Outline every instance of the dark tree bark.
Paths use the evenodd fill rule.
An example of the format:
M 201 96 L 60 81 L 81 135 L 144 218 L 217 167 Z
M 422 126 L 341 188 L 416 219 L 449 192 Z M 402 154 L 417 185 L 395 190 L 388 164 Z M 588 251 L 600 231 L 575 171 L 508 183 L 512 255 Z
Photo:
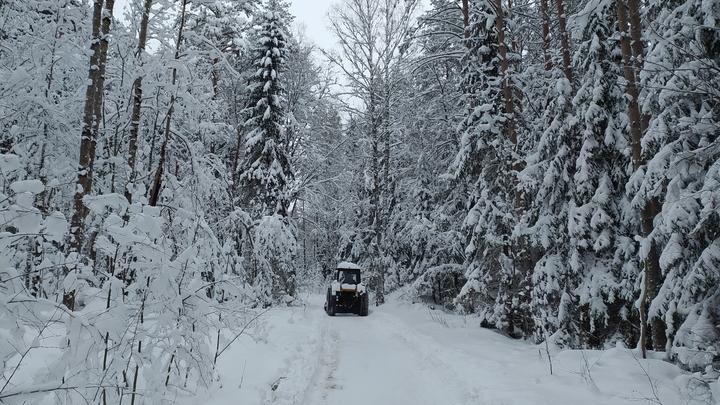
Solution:
M 167 146 L 170 138 L 172 117 L 174 110 L 174 104 L 176 97 L 174 92 L 170 99 L 170 105 L 165 120 L 164 136 L 159 155 L 158 162 L 158 167 L 155 173 L 148 203 L 151 206 L 156 206 L 158 202 L 160 192 L 162 185 L 162 178 L 167 151 Z M 180 47 L 183 40 L 183 32 L 186 12 L 187 0 L 183 0 L 182 8 L 180 18 L 180 23 L 176 45 L 175 60 L 178 60 L 180 56 Z M 174 88 L 177 82 L 177 68 L 174 68 L 172 78 L 172 88 Z
M 463 25 L 464 29 L 465 29 L 464 34 L 464 38 L 469 38 L 470 34 L 468 30 L 469 24 L 469 5 L 468 0 L 462 0 Z
M 545 64 L 545 70 L 549 72 L 552 68 L 552 64 L 550 52 L 549 18 L 550 20 L 549 11 L 549 7 L 548 0 L 541 0 L 540 5 L 541 5 L 542 23 L 542 31 L 543 43 L 542 47 L 544 60 Z
M 518 142 L 515 118 L 515 105 L 512 88 L 509 78 L 509 63 L 507 55 L 508 51 L 505 36 L 505 25 L 502 4 L 502 0 L 495 0 L 496 23 L 496 27 L 498 42 L 498 53 L 500 57 L 500 65 L 503 87 L 503 93 L 505 105 L 505 111 L 507 122 L 507 135 L 513 149 L 512 153 L 515 157 L 512 163 L 511 168 L 516 174 L 511 195 L 515 196 L 515 208 L 519 218 L 524 208 L 521 192 L 518 189 L 519 180 L 517 176 L 521 169 L 521 163 L 518 157 Z
M 621 50 L 623 58 L 623 70 L 626 81 L 626 93 L 628 97 L 628 111 L 633 157 L 633 170 L 639 170 L 645 163 L 641 142 L 642 137 L 647 127 L 649 119 L 641 113 L 638 99 L 640 91 L 639 84 L 639 73 L 643 67 L 644 49 L 641 36 L 640 4 L 638 0 L 617 0 L 618 23 L 621 36 Z M 663 282 L 659 261 L 658 247 L 652 242 L 650 249 L 644 262 L 644 270 L 645 274 L 642 294 L 640 302 L 641 332 L 640 345 L 645 358 L 649 325 L 651 330 L 653 349 L 659 351 L 664 351 L 667 341 L 664 320 L 655 316 L 647 320 L 647 306 L 657 295 Z M 641 232 L 643 237 L 649 237 L 654 229 L 653 220 L 660 211 L 660 203 L 658 197 L 652 197 L 646 201 L 641 211 Z
M 132 195 L 130 191 L 130 187 L 134 188 L 134 184 L 136 177 L 135 166 L 137 155 L 137 144 L 140 122 L 143 92 L 142 85 L 143 77 L 140 73 L 133 83 L 133 107 L 130 126 L 130 134 L 128 150 L 128 165 L 129 171 L 128 182 L 128 186 L 125 191 L 125 195 L 129 202 L 132 202 Z M 138 46 L 136 58 L 139 62 L 139 66 L 143 66 L 143 54 L 145 53 L 147 38 L 147 32 L 149 21 L 149 17 L 153 0 L 146 0 L 144 6 L 139 33 Z
M 518 143 L 517 134 L 514 117 L 515 104 L 514 103 L 512 90 L 509 79 L 509 62 L 507 56 L 507 46 L 505 40 L 505 28 L 504 17 L 502 7 L 502 0 L 495 0 L 496 23 L 496 27 L 498 42 L 498 51 L 500 58 L 500 65 L 502 77 L 503 88 L 503 92 L 505 103 L 505 112 L 507 116 L 507 122 L 508 138 L 512 146 L 515 150 L 512 152 L 517 152 L 517 147 Z M 512 166 L 512 170 L 519 170 L 520 163 L 518 159 L 514 159 Z M 516 193 L 516 208 L 522 207 L 519 194 Z
M 509 75 L 510 69 L 505 31 L 505 20 L 502 0 L 495 0 L 494 5 L 495 17 L 498 46 L 498 52 L 500 59 L 500 69 L 503 86 L 503 94 L 507 124 L 507 135 L 510 145 L 513 158 L 510 169 L 513 173 L 512 189 L 508 191 L 508 196 L 514 196 L 514 206 L 516 218 L 521 218 L 525 209 L 522 193 L 519 189 L 519 174 L 521 170 L 521 159 L 519 159 L 519 146 L 515 118 L 515 101 Z M 526 251 L 527 245 L 526 237 L 520 236 L 517 241 L 517 246 L 505 245 L 505 252 L 507 256 L 512 257 L 514 263 L 513 279 L 510 283 L 513 295 L 517 297 L 522 301 L 527 298 L 521 294 L 528 274 L 532 266 Z M 516 327 L 526 332 L 530 330 L 529 317 L 517 310 L 516 307 L 508 310 L 509 315 L 508 319 L 509 325 L 507 330 L 512 330 Z M 508 240 L 513 239 L 508 232 Z
M 556 0 L 557 4 L 558 19 L 563 60 L 563 71 L 567 79 L 571 84 L 573 80 L 572 76 L 570 55 L 569 42 L 569 36 L 567 31 L 565 11 L 564 7 L 563 0 Z
M 83 125 L 81 135 L 80 153 L 78 167 L 77 189 L 74 199 L 74 211 L 71 221 L 71 237 L 69 245 L 70 250 L 80 253 L 83 247 L 84 239 L 85 221 L 87 214 L 87 210 L 83 203 L 83 197 L 90 194 L 92 186 L 96 146 L 102 114 L 104 84 L 108 45 L 108 37 L 114 4 L 114 0 L 95 0 L 93 9 L 92 26 L 92 41 L 91 48 L 92 52 L 88 76 L 89 84 L 86 90 Z M 74 299 L 75 295 L 73 291 L 66 291 L 63 298 L 63 303 L 70 309 L 74 309 Z M 67 267 L 63 270 L 66 277 L 70 271 Z

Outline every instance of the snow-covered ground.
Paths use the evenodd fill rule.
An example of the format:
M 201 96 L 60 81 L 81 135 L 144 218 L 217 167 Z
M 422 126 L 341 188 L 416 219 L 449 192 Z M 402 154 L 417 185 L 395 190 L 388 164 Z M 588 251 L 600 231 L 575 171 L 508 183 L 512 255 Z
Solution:
M 419 304 L 412 305 L 391 297 L 390 302 L 380 307 L 372 307 L 369 316 L 363 318 L 352 315 L 327 316 L 322 309 L 323 296 L 308 296 L 304 307 L 274 309 L 267 313 L 260 327 L 234 344 L 219 360 L 220 385 L 208 393 L 181 401 L 189 405 L 284 404 L 312 405 L 331 404 L 412 404 L 541 405 L 584 404 L 715 404 L 720 395 L 717 381 L 702 381 L 659 359 L 641 359 L 637 351 L 620 348 L 603 351 L 578 351 L 550 349 L 553 373 L 544 347 L 507 338 L 477 325 L 476 318 L 446 314 Z

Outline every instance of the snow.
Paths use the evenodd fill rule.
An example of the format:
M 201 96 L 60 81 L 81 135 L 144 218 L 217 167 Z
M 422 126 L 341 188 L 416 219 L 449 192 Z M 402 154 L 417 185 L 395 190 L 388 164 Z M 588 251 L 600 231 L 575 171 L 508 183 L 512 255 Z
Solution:
M 45 227 L 45 233 L 49 240 L 58 242 L 62 241 L 68 230 L 68 224 L 66 219 L 63 213 L 55 211 L 57 212 L 54 212 L 46 218 Z
M 368 317 L 358 317 L 354 315 L 328 317 L 322 309 L 324 297 L 317 295 L 305 296 L 303 306 L 271 309 L 261 324 L 248 334 L 242 336 L 218 361 L 219 381 L 215 388 L 199 396 L 182 398 L 178 403 L 190 405 L 278 404 L 302 404 L 311 405 L 334 404 L 478 404 L 530 405 L 595 404 L 705 404 L 710 392 L 718 390 L 717 381 L 702 382 L 697 375 L 685 373 L 675 366 L 661 360 L 661 354 L 650 353 L 650 359 L 641 359 L 639 352 L 620 346 L 606 350 L 564 350 L 512 339 L 478 326 L 478 318 L 455 315 L 400 300 L 397 293 L 389 297 L 389 302 L 379 307 L 372 307 Z
M 127 207 L 128 203 L 127 199 L 122 195 L 115 193 L 107 194 L 95 196 L 88 196 L 84 197 L 84 202 L 87 207 L 94 212 L 100 214 L 104 213 L 107 209 L 113 209 L 117 212 L 121 212 Z
M 0 154 L 0 169 L 3 173 L 7 173 L 14 170 L 18 169 L 20 165 L 18 156 L 11 154 Z
M 344 261 L 344 262 L 339 263 L 336 267 L 338 269 L 344 269 L 361 270 L 360 266 L 354 263 Z
M 18 181 L 11 184 L 10 187 L 15 193 L 25 193 L 38 194 L 44 191 L 45 185 L 39 180 L 26 180 L 22 181 Z

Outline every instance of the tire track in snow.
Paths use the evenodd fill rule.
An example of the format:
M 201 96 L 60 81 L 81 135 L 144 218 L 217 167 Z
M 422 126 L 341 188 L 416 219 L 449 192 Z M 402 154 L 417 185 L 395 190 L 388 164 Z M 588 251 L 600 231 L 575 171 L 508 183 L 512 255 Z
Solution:
M 462 404 L 472 404 L 479 405 L 485 403 L 483 393 L 476 385 L 472 384 L 466 373 L 468 367 L 464 367 L 462 372 L 457 364 L 453 364 L 443 359 L 450 357 L 458 358 L 455 356 L 448 356 L 452 354 L 462 353 L 462 351 L 440 343 L 430 336 L 421 333 L 406 326 L 402 326 L 402 323 L 397 320 L 395 316 L 383 313 L 382 316 L 387 317 L 389 325 L 409 343 L 419 355 L 432 365 L 435 370 L 439 373 L 449 386 L 452 386 L 456 392 L 460 394 Z M 466 354 L 462 356 L 467 360 Z
M 327 396 L 327 391 L 339 388 L 333 376 L 333 374 L 338 367 L 339 353 L 338 349 L 340 337 L 339 333 L 335 330 L 330 329 L 329 324 L 330 318 L 326 315 L 324 311 L 317 311 L 319 316 L 324 317 L 321 323 L 322 326 L 320 335 L 322 340 L 318 354 L 318 361 L 317 366 L 305 390 L 304 399 L 301 404 L 307 403 L 312 404 L 312 401 L 308 402 L 308 398 L 316 394 L 320 395 L 323 401 Z
M 320 380 L 315 380 L 315 385 L 320 384 L 322 388 L 323 396 L 324 400 L 327 396 L 326 391 L 338 389 L 341 389 L 333 375 L 337 370 L 339 363 L 339 351 L 338 349 L 340 337 L 337 331 L 331 331 L 327 340 L 326 339 L 325 353 L 329 353 L 329 356 L 324 356 L 321 361 L 322 368 L 320 368 L 322 379 Z
M 344 316 L 326 317 L 322 359 L 305 396 L 304 404 L 311 405 L 342 403 L 348 405 L 382 403 L 402 405 L 445 404 L 451 405 L 482 404 L 480 393 L 470 389 L 452 368 L 438 357 L 439 351 L 435 349 L 416 332 L 398 325 L 391 316 L 376 310 L 367 317 Z
M 395 316 L 381 312 L 377 314 L 387 327 L 392 330 L 395 337 L 402 342 L 402 346 L 409 350 L 423 367 L 432 370 L 444 384 L 447 390 L 451 390 L 457 398 L 457 402 L 451 403 L 480 405 L 484 403 L 482 393 L 475 387 L 471 385 L 465 377 L 450 364 L 443 360 L 444 352 L 452 349 L 439 345 L 432 337 L 424 335 L 408 327 L 402 325 Z M 448 404 L 452 402 L 442 402 Z
M 322 311 L 318 311 L 311 307 L 305 307 L 302 317 L 311 321 L 311 325 L 308 329 L 312 331 L 305 342 L 296 342 L 295 354 L 287 360 L 287 366 L 278 371 L 278 379 L 271 384 L 271 390 L 263 404 L 293 405 L 303 403 L 309 386 L 313 383 L 319 370 L 326 366 L 322 363 L 326 342 L 325 336 L 327 329 L 327 322 Z

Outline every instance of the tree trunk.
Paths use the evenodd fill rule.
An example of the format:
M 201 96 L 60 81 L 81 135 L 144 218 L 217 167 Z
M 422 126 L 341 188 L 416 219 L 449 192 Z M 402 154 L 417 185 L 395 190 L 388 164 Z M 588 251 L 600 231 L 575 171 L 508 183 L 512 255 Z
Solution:
M 573 80 L 572 76 L 568 34 L 566 26 L 566 19 L 563 0 L 556 0 L 559 24 L 560 36 L 563 60 L 563 71 L 567 79 L 571 84 Z
M 108 37 L 114 4 L 114 0 L 105 0 L 105 9 L 103 13 L 103 0 L 94 0 L 92 23 L 92 37 L 90 65 L 88 76 L 89 83 L 86 90 L 83 125 L 81 135 L 80 153 L 78 167 L 77 189 L 74 198 L 74 211 L 71 221 L 71 228 L 72 236 L 69 244 L 70 250 L 80 253 L 82 249 L 84 240 L 84 228 L 87 211 L 83 203 L 83 197 L 91 193 L 96 146 L 102 114 L 104 82 L 105 67 L 107 58 L 108 42 Z M 62 303 L 72 310 L 74 306 L 74 291 L 65 291 Z M 69 273 L 69 268 L 65 267 L 63 272 L 66 277 Z
M 640 89 L 638 77 L 640 71 L 643 67 L 642 63 L 644 52 L 641 35 L 640 5 L 638 0 L 628 0 L 626 5 L 622 0 L 617 0 L 617 7 L 618 20 L 621 37 L 621 48 L 628 101 L 628 112 L 633 158 L 633 168 L 637 171 L 645 164 L 641 142 L 642 136 L 647 127 L 649 119 L 641 113 L 638 101 Z M 644 269 L 645 275 L 640 305 L 641 317 L 641 340 L 639 344 L 645 357 L 648 322 L 645 312 L 649 303 L 657 296 L 663 281 L 659 261 L 658 247 L 652 242 L 650 249 L 644 262 Z M 651 197 L 645 204 L 641 210 L 641 235 L 646 238 L 650 236 L 654 228 L 653 220 L 660 211 L 660 203 L 658 197 Z M 650 318 L 653 348 L 658 351 L 664 351 L 667 341 L 664 321 L 654 315 Z
M 382 168 L 383 153 L 382 148 L 383 141 L 381 132 L 382 123 L 381 112 L 377 112 L 383 107 L 380 106 L 381 102 L 377 94 L 376 81 L 372 81 L 370 86 L 371 90 L 369 95 L 368 114 L 368 118 L 370 122 L 370 132 L 369 137 L 372 143 L 372 148 L 371 165 L 373 177 L 373 182 L 370 199 L 372 228 L 373 234 L 370 240 L 370 250 L 369 252 L 374 268 L 372 269 L 376 302 L 378 306 L 384 303 L 384 269 L 381 265 L 384 250 L 382 246 L 383 240 L 382 236 L 384 231 L 383 226 L 383 217 L 381 205 L 383 189 Z M 367 59 L 372 62 L 371 58 Z
M 128 150 L 128 168 L 129 172 L 128 179 L 128 186 L 125 191 L 125 195 L 129 202 L 132 202 L 132 195 L 130 188 L 135 188 L 134 184 L 136 176 L 135 170 L 135 166 L 137 155 L 137 145 L 141 114 L 143 90 L 142 91 L 143 72 L 140 71 L 133 84 L 133 107 L 130 126 L 130 134 Z M 142 68 L 147 39 L 147 32 L 149 21 L 149 17 L 153 0 L 146 0 L 144 6 L 139 33 L 138 46 L 136 58 L 139 63 L 139 67 Z
M 470 34 L 468 30 L 469 26 L 469 5 L 468 0 L 462 0 L 463 25 L 464 29 L 464 38 L 469 38 Z
M 507 121 L 508 138 L 514 149 L 513 152 L 517 152 L 517 147 L 518 143 L 514 117 L 514 105 L 512 91 L 509 79 L 509 62 L 507 56 L 507 46 L 505 42 L 505 36 L 504 19 L 502 9 L 502 0 L 495 0 L 496 22 L 496 27 L 498 39 L 498 51 L 500 58 L 500 65 L 502 77 L 503 88 L 503 92 L 505 103 L 505 110 Z M 520 167 L 520 163 L 518 159 L 514 159 L 512 165 L 512 169 L 517 171 Z M 519 193 L 516 190 L 516 208 L 521 208 L 521 203 Z
M 496 15 L 496 30 L 498 38 L 498 52 L 500 59 L 500 67 L 503 86 L 503 94 L 505 105 L 505 114 L 507 121 L 507 135 L 510 143 L 512 159 L 510 170 L 513 176 L 512 188 L 508 193 L 508 197 L 512 196 L 514 200 L 515 218 L 516 222 L 524 215 L 525 207 L 522 193 L 519 188 L 519 174 L 522 168 L 522 163 L 520 158 L 518 137 L 515 119 L 515 103 L 509 76 L 508 48 L 506 43 L 505 30 L 505 25 L 502 0 L 495 0 L 494 6 Z M 519 322 L 519 327 L 526 333 L 530 329 L 528 325 L 527 314 L 521 312 L 522 303 L 528 299 L 522 294 L 528 274 L 533 265 L 530 260 L 527 250 L 527 236 L 519 236 L 515 244 L 505 246 L 506 254 L 513 259 L 513 276 L 515 280 L 509 287 L 515 299 L 511 300 L 513 308 L 508 311 L 510 325 L 516 325 L 515 316 Z M 508 240 L 512 240 L 512 235 L 508 234 Z M 512 326 L 508 328 L 512 332 Z
M 238 125 L 236 130 L 237 132 L 237 147 L 235 151 L 233 162 L 232 176 L 233 180 L 233 187 L 237 192 L 238 176 L 237 172 L 240 158 L 241 155 L 242 141 L 243 136 L 242 125 Z
M 176 97 L 174 92 L 170 99 L 170 104 L 165 122 L 164 137 L 159 156 L 158 163 L 158 167 L 155 174 L 148 204 L 156 207 L 159 197 L 160 190 L 162 186 L 162 178 L 167 150 L 167 146 L 170 137 L 172 117 L 174 109 L 174 104 Z M 183 0 L 182 8 L 180 18 L 180 23 L 176 45 L 175 60 L 177 61 L 180 56 L 180 48 L 183 38 L 183 30 L 184 28 L 187 0 Z M 173 68 L 172 83 L 172 88 L 174 88 L 177 82 L 177 68 Z
M 522 196 L 518 188 L 519 180 L 517 176 L 521 168 L 521 163 L 518 158 L 518 143 L 517 134 L 514 117 L 515 109 L 512 90 L 509 78 L 509 62 L 507 56 L 507 46 L 505 42 L 505 37 L 504 18 L 502 8 L 502 0 L 495 0 L 496 24 L 496 29 L 498 37 L 498 51 L 500 58 L 500 65 L 501 71 L 507 123 L 508 139 L 511 143 L 513 158 L 511 170 L 515 172 L 515 177 L 513 183 L 513 189 L 510 194 L 514 196 L 515 209 L 519 217 L 524 208 L 522 200 Z
M 213 90 L 213 94 L 211 98 L 212 102 L 217 102 L 219 89 L 219 76 L 218 72 L 220 59 L 216 57 L 213 60 L 211 72 L 211 77 Z M 213 129 L 211 133 L 212 139 L 210 140 L 209 149 L 210 154 L 216 154 L 215 133 L 214 125 Z M 213 109 L 211 116 L 211 122 L 214 124 L 217 122 L 216 111 Z
M 657 297 L 664 282 L 664 278 L 659 263 L 659 251 L 654 241 L 646 259 L 646 289 L 649 297 L 648 304 Z M 667 344 L 666 322 L 660 317 L 650 313 L 649 318 L 651 330 L 653 347 L 654 351 L 665 351 Z M 654 229 L 654 219 L 661 211 L 660 203 L 658 197 L 652 197 L 646 204 L 642 211 L 643 236 L 648 237 Z
M 543 43 L 542 47 L 544 60 L 545 64 L 545 70 L 549 72 L 552 68 L 552 64 L 550 52 L 549 20 L 550 18 L 549 13 L 549 9 L 548 0 L 541 0 L 540 5 L 541 5 L 542 23 L 542 29 Z

